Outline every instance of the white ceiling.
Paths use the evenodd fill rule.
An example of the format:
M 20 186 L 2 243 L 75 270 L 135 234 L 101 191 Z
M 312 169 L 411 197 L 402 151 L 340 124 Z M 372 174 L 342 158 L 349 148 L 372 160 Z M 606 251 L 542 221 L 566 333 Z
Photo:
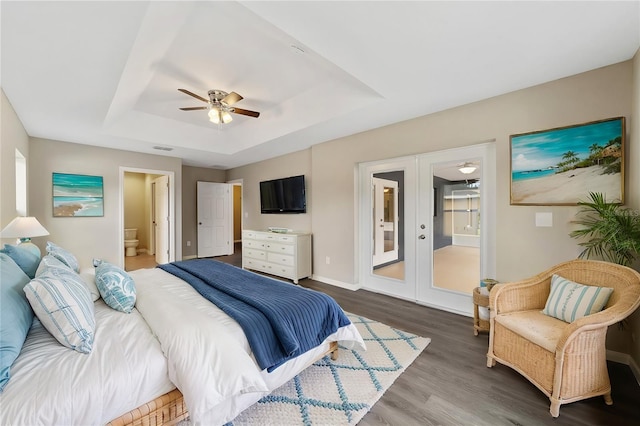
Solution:
M 183 158 L 184 164 L 204 167 L 231 168 L 306 148 L 314 144 L 465 104 L 633 58 L 640 45 L 640 1 L 499 2 L 417 1 L 291 2 L 142 1 L 0 2 L 1 31 L 1 86 L 30 136 Z M 182 111 L 177 108 L 206 105 L 176 90 L 181 87 L 207 98 L 208 89 L 235 91 L 245 98 L 234 106 L 262 112 L 258 119 L 235 114 L 233 122 L 220 127 L 208 121 L 206 111 Z M 173 148 L 170 152 L 154 150 L 154 146 Z

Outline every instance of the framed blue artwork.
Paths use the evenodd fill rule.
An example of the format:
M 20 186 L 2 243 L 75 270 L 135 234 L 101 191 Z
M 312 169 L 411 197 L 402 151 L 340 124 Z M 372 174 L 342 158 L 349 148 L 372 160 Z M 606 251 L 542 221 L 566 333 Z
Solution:
M 603 193 L 607 200 L 624 202 L 624 162 L 625 140 L 625 117 L 618 117 L 582 124 L 514 135 L 510 136 L 511 182 L 511 205 L 575 205 L 580 201 L 588 201 L 590 192 Z
M 104 217 L 103 177 L 86 175 L 59 173 L 54 172 L 52 177 L 53 197 L 53 217 Z

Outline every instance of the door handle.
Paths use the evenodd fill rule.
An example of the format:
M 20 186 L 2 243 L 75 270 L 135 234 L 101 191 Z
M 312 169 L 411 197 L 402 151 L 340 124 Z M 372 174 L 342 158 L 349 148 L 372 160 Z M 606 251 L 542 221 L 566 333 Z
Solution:
M 420 239 L 424 239 L 427 237 L 423 234 L 422 234 L 417 237 Z

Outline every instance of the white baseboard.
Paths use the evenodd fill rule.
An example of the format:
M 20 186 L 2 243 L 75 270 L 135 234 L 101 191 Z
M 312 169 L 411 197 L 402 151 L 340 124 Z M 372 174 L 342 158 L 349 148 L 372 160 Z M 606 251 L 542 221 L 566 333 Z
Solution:
M 611 350 L 606 350 L 606 357 L 609 362 L 610 361 L 624 364 L 629 366 L 639 386 L 640 386 L 640 368 L 633 358 L 628 354 L 623 353 Z
M 336 286 L 342 288 L 354 291 L 359 289 L 360 287 L 359 285 L 355 284 L 351 284 L 332 279 L 312 274 L 311 279 L 328 284 Z

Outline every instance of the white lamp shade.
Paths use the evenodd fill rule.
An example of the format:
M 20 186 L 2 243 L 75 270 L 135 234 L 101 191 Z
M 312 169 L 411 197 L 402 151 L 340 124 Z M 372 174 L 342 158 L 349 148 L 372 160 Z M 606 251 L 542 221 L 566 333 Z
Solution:
M 0 233 L 1 238 L 27 238 L 50 235 L 49 233 L 39 222 L 35 217 L 20 217 L 20 216 L 13 219 Z

